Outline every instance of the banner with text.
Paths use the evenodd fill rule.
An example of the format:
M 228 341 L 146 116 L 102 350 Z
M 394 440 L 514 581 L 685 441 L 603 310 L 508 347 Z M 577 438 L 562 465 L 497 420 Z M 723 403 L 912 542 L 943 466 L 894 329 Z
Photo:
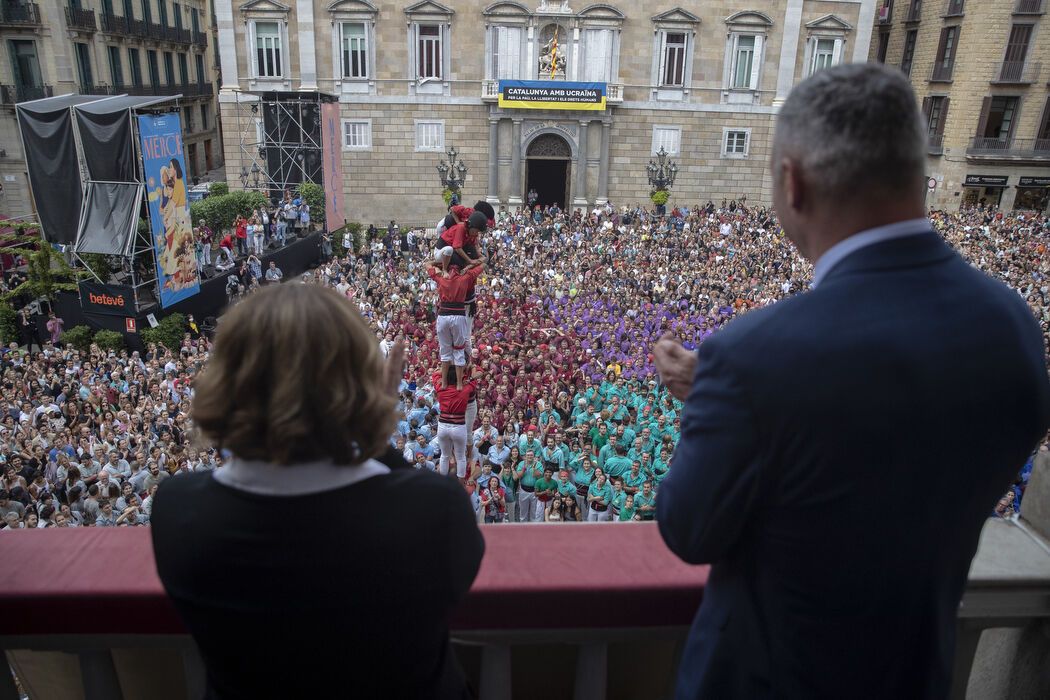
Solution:
M 601 111 L 606 110 L 607 83 L 580 82 L 499 80 L 499 107 L 513 109 L 572 110 L 579 111 Z
M 138 116 L 140 145 L 146 181 L 151 231 L 155 250 L 161 306 L 166 308 L 200 292 L 200 282 L 196 265 L 194 241 L 188 203 L 180 116 L 176 112 L 159 115 L 142 115 Z
M 78 284 L 83 311 L 93 313 L 126 317 L 135 315 L 132 288 L 125 286 L 101 284 L 96 282 L 82 281 Z
M 322 169 L 324 181 L 326 222 L 328 231 L 333 231 L 341 227 L 345 218 L 343 186 L 341 135 L 340 130 L 340 105 L 336 103 L 321 104 L 322 134 Z

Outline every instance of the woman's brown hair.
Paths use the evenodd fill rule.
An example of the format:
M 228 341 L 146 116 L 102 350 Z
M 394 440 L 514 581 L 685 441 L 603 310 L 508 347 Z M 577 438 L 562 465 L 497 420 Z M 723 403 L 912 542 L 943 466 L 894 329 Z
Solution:
M 208 364 L 196 381 L 191 415 L 206 439 L 242 458 L 284 464 L 331 458 L 336 464 L 355 464 L 382 453 L 395 426 L 396 396 L 387 389 L 379 343 L 352 304 L 333 290 L 312 285 L 288 284 L 267 287 L 241 302 L 223 317 Z

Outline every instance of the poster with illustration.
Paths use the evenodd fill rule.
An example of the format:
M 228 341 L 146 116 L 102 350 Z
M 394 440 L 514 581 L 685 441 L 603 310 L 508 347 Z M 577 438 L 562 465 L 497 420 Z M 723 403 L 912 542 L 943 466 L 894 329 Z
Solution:
M 176 112 L 162 115 L 139 115 L 139 134 L 146 184 L 152 238 L 154 243 L 162 309 L 166 308 L 200 292 L 200 281 L 196 265 L 192 226 L 187 198 L 186 172 L 184 158 L 180 117 Z

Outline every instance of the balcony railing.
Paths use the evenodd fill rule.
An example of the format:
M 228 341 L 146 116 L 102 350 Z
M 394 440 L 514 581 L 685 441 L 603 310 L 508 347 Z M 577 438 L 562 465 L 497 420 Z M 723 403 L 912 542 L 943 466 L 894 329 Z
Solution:
M 192 31 L 189 29 L 177 29 L 177 42 L 184 44 L 189 44 L 193 43 Z
M 192 43 L 199 46 L 206 47 L 208 42 L 207 39 L 207 34 L 198 30 L 193 32 L 192 37 Z
M 1037 81 L 1041 70 L 1041 62 L 1019 61 L 1003 61 L 1000 68 L 997 79 L 992 81 L 998 83 L 1023 84 L 1029 84 Z
M 930 81 L 937 82 L 947 82 L 952 80 L 952 76 L 954 64 L 944 65 L 942 62 L 934 65 L 933 69 L 931 73 Z
M 121 86 L 114 86 L 102 84 L 100 85 L 87 85 L 81 84 L 77 86 L 79 94 L 94 95 L 109 95 L 122 94 L 125 89 Z
M 127 23 L 128 25 L 128 34 L 135 37 L 143 38 L 147 37 L 147 23 L 143 20 L 133 19 L 129 19 Z
M 910 5 L 904 20 L 906 22 L 918 22 L 921 18 L 921 1 L 916 1 Z
M 1014 10 L 1015 14 L 1041 14 L 1043 11 L 1043 0 L 1018 0 Z
M 67 24 L 70 28 L 87 31 L 95 31 L 97 28 L 95 14 L 93 10 L 85 9 L 76 9 L 68 7 L 65 10 Z
M 53 96 L 53 87 L 49 85 L 37 86 L 22 86 L 0 85 L 0 104 L 11 105 L 22 102 L 40 99 Z
M 1022 139 L 999 137 L 973 137 L 966 151 L 966 156 L 986 159 L 1023 160 L 1050 160 L 1050 139 Z
M 114 89 L 114 94 L 126 94 L 136 96 L 169 96 L 181 94 L 185 97 L 206 97 L 214 94 L 214 85 L 209 82 L 204 83 L 194 83 L 163 85 L 122 86 Z
M 158 40 L 163 40 L 165 37 L 164 27 L 162 25 L 155 23 L 149 23 L 147 26 L 147 37 Z
M 927 150 L 929 155 L 943 155 L 943 134 L 930 134 L 928 137 L 928 148 Z
M 499 97 L 499 89 L 498 85 L 499 81 L 490 79 L 482 81 L 482 90 L 481 99 L 484 101 L 497 101 Z M 619 104 L 623 102 L 623 84 L 606 83 L 606 100 L 607 104 Z
M 100 17 L 101 31 L 109 33 L 127 35 L 129 32 L 128 20 L 124 17 L 107 13 L 102 13 Z
M 42 26 L 42 21 L 39 6 L 34 3 L 20 3 L 2 2 L 0 5 L 0 26 Z

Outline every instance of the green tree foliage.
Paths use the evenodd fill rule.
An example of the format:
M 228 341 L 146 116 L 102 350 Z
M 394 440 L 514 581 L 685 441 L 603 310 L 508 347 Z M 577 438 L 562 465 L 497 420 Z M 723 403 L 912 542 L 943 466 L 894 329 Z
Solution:
M 125 348 L 125 339 L 122 333 L 109 330 L 99 330 L 94 337 L 94 342 L 102 351 L 118 351 Z
M 225 182 L 215 182 L 210 184 L 208 188 L 209 196 L 220 196 L 230 194 L 229 185 Z
M 61 334 L 60 341 L 65 345 L 70 346 L 76 349 L 85 351 L 89 349 L 93 339 L 93 335 L 91 329 L 87 326 L 83 325 L 79 325 L 67 330 Z
M 60 291 L 77 291 L 76 281 L 81 274 L 74 270 L 55 249 L 40 238 L 38 224 L 8 223 L 15 230 L 0 237 L 0 241 L 15 244 L 4 249 L 4 253 L 21 255 L 26 260 L 27 270 L 27 280 L 8 293 L 4 298 L 8 300 L 23 295 L 33 298 L 44 298 L 52 303 Z
M 0 341 L 5 345 L 12 342 L 20 342 L 20 337 L 17 322 L 17 313 L 13 307 L 7 302 L 0 302 Z
M 112 256 L 90 253 L 80 255 L 81 260 L 86 267 L 91 271 L 100 279 L 102 283 L 107 283 L 111 280 L 112 276 L 119 268 L 119 262 Z
M 190 204 L 191 217 L 195 226 L 202 218 L 213 231 L 219 232 L 232 227 L 237 216 L 250 217 L 255 210 L 268 204 L 266 197 L 261 193 L 241 190 L 218 196 L 213 195 Z
M 155 343 L 163 346 L 174 352 L 179 352 L 184 335 L 188 328 L 185 317 L 179 313 L 174 313 L 160 320 L 159 325 L 155 328 L 148 328 L 141 332 L 142 341 L 148 345 Z
M 306 201 L 310 208 L 310 217 L 312 222 L 323 223 L 325 220 L 325 195 L 323 187 L 314 183 L 307 182 L 299 185 L 298 190 L 299 196 Z

